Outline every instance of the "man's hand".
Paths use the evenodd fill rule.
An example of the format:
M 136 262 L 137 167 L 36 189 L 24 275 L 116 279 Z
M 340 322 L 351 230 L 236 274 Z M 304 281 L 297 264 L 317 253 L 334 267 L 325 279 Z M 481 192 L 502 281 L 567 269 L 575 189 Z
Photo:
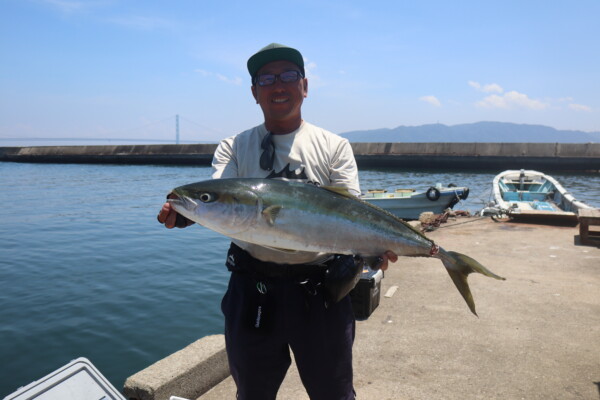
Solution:
M 382 257 L 382 261 L 379 265 L 379 269 L 385 271 L 387 270 L 389 265 L 390 260 L 393 264 L 397 261 L 398 257 L 394 252 L 390 251 L 386 251 Z
M 162 207 L 157 217 L 159 223 L 164 224 L 166 228 L 171 229 L 175 227 L 184 228 L 193 224 L 194 222 L 184 217 L 176 212 L 172 207 L 170 203 L 165 202 Z M 169 194 L 166 198 L 177 198 L 177 196 L 173 194 Z

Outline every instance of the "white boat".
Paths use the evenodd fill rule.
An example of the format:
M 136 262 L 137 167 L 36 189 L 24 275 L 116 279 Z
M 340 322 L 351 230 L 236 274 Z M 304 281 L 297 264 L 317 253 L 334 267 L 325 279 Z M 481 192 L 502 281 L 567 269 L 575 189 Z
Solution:
M 424 212 L 432 212 L 435 214 L 442 214 L 446 209 L 451 208 L 458 202 L 467 198 L 470 190 L 466 187 L 442 187 L 438 184 L 437 186 L 433 186 L 422 192 L 416 192 L 415 189 L 396 189 L 393 193 L 386 190 L 371 190 L 361 195 L 361 199 L 369 203 L 384 209 L 397 216 L 403 219 L 410 220 L 414 220 L 419 219 L 420 214 Z
M 507 170 L 499 174 L 493 179 L 492 198 L 493 203 L 482 211 L 482 215 L 504 215 L 516 220 L 535 220 L 541 222 L 554 222 L 577 223 L 577 214 L 579 209 L 592 207 L 576 199 L 554 178 L 541 172 L 521 169 L 523 170 Z

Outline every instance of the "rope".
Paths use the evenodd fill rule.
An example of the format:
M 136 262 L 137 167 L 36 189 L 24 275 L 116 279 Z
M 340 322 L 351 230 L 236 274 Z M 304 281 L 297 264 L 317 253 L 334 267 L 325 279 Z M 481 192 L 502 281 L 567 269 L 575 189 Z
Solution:
M 448 227 L 452 227 L 468 223 L 476 222 L 489 217 L 485 216 L 472 217 L 471 216 L 468 211 L 455 211 L 452 213 L 447 211 L 435 218 L 434 222 L 428 223 L 422 223 L 421 232 L 430 232 L 435 230 L 444 228 Z M 454 223 L 451 225 L 441 226 L 442 223 L 446 223 L 449 216 L 453 215 L 453 216 L 464 217 L 471 217 L 467 220 L 462 222 Z

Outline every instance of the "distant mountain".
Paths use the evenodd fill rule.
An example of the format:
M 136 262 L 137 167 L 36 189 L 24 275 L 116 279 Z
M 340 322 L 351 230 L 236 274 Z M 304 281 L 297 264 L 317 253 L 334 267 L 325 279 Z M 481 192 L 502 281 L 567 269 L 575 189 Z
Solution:
M 477 122 L 479 123 L 464 124 L 449 126 L 441 124 L 433 124 L 417 126 L 401 126 L 391 129 L 380 129 L 361 131 L 352 131 L 339 134 L 352 142 L 445 142 L 449 143 L 460 142 L 473 142 L 528 143 L 600 143 L 600 132 L 587 132 L 571 130 L 558 130 L 549 126 L 520 124 L 497 122 Z

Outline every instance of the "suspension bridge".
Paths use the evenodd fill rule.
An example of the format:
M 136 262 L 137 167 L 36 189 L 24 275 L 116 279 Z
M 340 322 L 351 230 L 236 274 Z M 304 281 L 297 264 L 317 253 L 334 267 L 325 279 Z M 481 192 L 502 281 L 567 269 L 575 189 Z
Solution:
M 215 136 L 220 138 L 232 135 L 233 133 L 220 131 L 207 126 L 179 114 L 175 114 L 164 118 L 146 123 L 136 127 L 103 133 L 101 137 L 97 135 L 91 136 L 48 137 L 37 136 L 23 137 L 0 137 L 0 146 L 4 147 L 21 146 L 94 145 L 127 144 L 184 144 L 207 143 L 216 143 Z

